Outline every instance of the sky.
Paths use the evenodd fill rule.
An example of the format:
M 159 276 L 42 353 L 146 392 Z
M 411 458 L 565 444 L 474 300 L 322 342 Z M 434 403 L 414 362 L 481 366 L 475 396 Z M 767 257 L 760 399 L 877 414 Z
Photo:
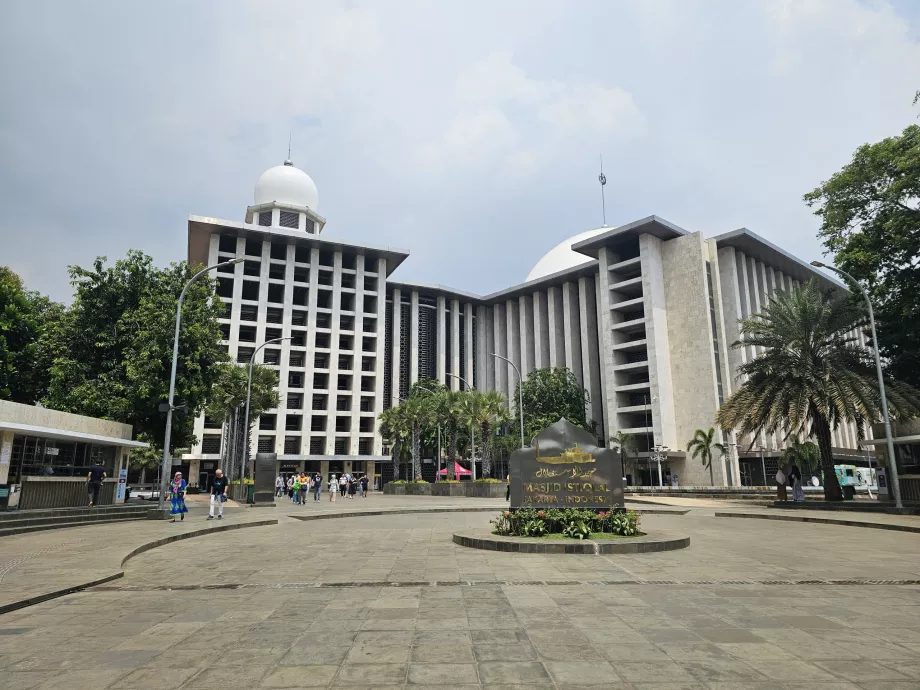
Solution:
M 88 265 L 101 254 L 113 261 L 132 249 L 144 250 L 160 264 L 185 259 L 189 214 L 242 221 L 260 173 L 284 160 L 290 134 L 293 161 L 317 183 L 326 237 L 411 251 L 392 280 L 437 283 L 481 295 L 519 283 L 545 252 L 572 235 L 602 225 L 598 166 L 603 155 L 608 225 L 620 225 L 654 214 L 707 237 L 744 226 L 805 260 L 822 256 L 817 219 L 801 198 L 846 163 L 857 146 L 897 134 L 920 114 L 911 102 L 920 85 L 920 2 L 871 0 L 531 0 L 209 1 L 4 0 L 0 8 L 0 264 L 14 268 L 32 288 L 69 301 L 68 265 Z

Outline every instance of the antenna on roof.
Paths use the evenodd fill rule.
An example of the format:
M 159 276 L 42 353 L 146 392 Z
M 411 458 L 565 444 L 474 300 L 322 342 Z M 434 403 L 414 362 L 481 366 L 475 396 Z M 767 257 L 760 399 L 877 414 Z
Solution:
M 606 220 L 605 195 L 604 188 L 606 184 L 606 178 L 603 172 L 603 159 L 601 153 L 600 158 L 600 174 L 597 176 L 601 186 L 602 205 L 603 227 L 607 227 Z

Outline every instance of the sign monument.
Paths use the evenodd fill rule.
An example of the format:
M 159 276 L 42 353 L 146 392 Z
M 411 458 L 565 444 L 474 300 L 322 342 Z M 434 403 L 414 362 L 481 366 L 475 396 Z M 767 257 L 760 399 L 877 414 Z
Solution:
M 608 510 L 624 506 L 622 469 L 619 458 L 612 450 L 597 446 L 597 441 L 592 434 L 563 418 L 546 428 L 533 438 L 532 446 L 515 451 L 510 458 L 511 508 L 579 508 L 595 510 Z

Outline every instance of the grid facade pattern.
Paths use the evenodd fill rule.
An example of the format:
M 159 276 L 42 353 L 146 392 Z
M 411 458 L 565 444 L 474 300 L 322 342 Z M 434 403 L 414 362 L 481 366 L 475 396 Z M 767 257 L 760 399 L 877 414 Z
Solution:
M 411 313 L 410 304 L 404 301 L 400 305 L 401 318 L 400 319 L 400 354 L 399 399 L 404 399 L 408 396 L 410 383 L 410 358 L 412 354 L 410 346 L 410 323 Z
M 419 304 L 418 360 L 418 372 L 419 379 L 434 379 L 437 374 L 437 309 L 433 306 Z
M 390 408 L 392 400 L 392 351 L 393 347 L 392 338 L 392 330 L 393 312 L 394 306 L 392 300 L 387 300 L 385 309 L 384 340 L 384 380 L 383 409 Z

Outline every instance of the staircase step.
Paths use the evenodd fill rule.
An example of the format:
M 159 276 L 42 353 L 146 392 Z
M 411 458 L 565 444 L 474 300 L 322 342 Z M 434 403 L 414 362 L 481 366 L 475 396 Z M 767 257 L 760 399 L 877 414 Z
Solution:
M 0 527 L 10 523 L 26 520 L 48 518 L 72 518 L 79 519 L 83 516 L 143 515 L 158 509 L 156 505 L 148 506 L 128 506 L 89 508 L 68 508 L 25 510 L 16 510 L 0 512 Z
M 36 517 L 25 515 L 16 520 L 0 521 L 0 529 L 28 526 L 51 525 L 60 523 L 83 522 L 89 524 L 93 523 L 117 521 L 128 519 L 147 519 L 148 515 L 146 511 L 142 512 L 133 511 L 129 512 L 125 511 L 114 514 L 97 514 L 43 517 Z
M 0 537 L 9 536 L 33 532 L 74 527 L 84 527 L 96 524 L 104 524 L 112 522 L 145 520 L 145 517 L 120 517 L 115 519 L 99 521 L 57 522 L 51 524 L 31 525 L 23 525 L 12 527 L 6 527 L 0 528 Z

